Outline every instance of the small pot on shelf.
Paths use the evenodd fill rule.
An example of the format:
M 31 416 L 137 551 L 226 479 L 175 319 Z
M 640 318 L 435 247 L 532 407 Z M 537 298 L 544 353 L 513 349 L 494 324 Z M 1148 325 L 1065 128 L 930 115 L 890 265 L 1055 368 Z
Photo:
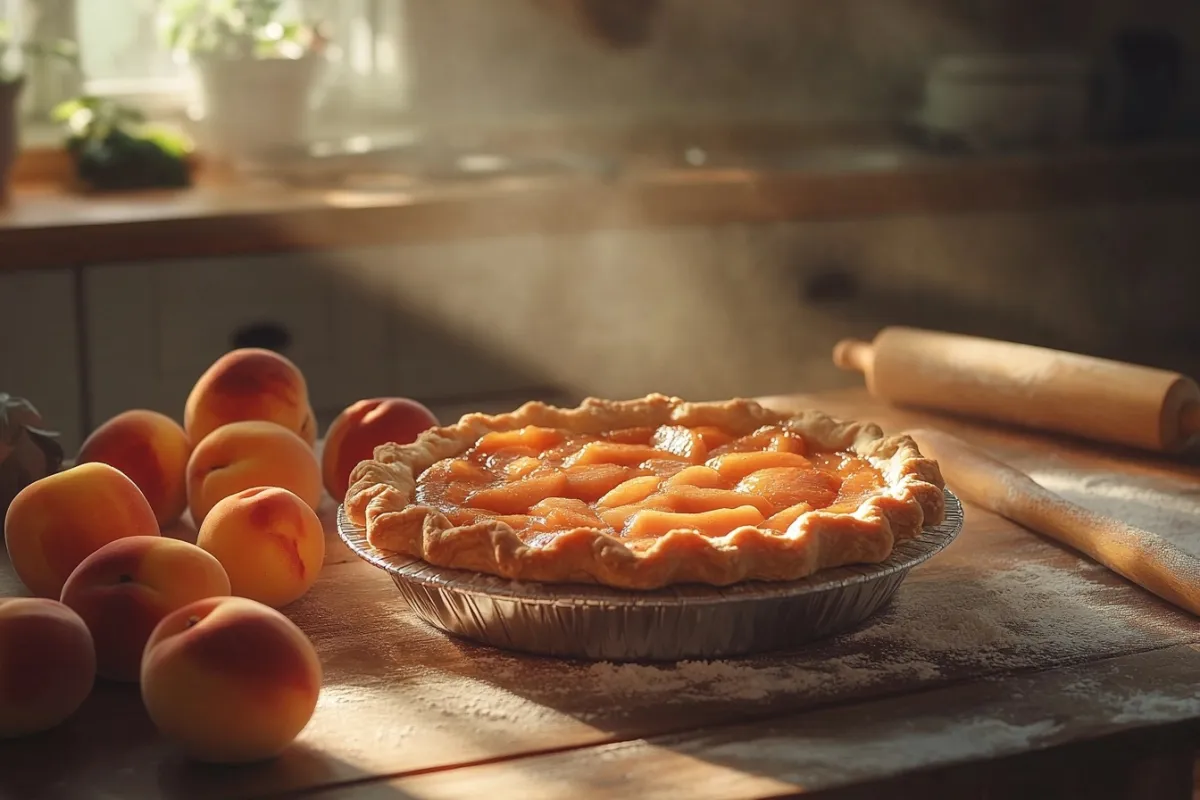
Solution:
M 197 137 L 203 147 L 219 158 L 234 162 L 250 159 L 301 143 L 305 140 L 310 112 L 324 59 L 319 54 L 310 53 L 298 58 L 197 59 L 194 64 L 197 86 Z

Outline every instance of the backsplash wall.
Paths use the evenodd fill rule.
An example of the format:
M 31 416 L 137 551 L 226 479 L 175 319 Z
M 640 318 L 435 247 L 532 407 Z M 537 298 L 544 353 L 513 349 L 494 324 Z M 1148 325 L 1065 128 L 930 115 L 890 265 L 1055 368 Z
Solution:
M 1196 52 L 1200 45 L 1200 4 L 1190 0 L 1095 0 L 971 0 L 839 0 L 661 0 L 648 42 L 641 46 L 614 49 L 572 27 L 562 16 L 549 13 L 533 0 L 408 0 L 404 15 L 414 108 L 422 114 L 458 118 L 560 115 L 604 118 L 724 115 L 834 123 L 850 120 L 894 120 L 908 113 L 918 101 L 925 67 L 937 56 L 958 52 L 1070 49 L 1101 57 L 1116 32 L 1132 26 L 1150 26 L 1182 37 L 1190 58 L 1189 114 L 1197 108 Z

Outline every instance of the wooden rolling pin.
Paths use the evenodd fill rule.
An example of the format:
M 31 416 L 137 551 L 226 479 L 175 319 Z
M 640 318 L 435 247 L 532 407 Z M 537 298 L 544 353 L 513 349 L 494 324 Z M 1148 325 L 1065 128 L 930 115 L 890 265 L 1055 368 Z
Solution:
M 897 404 L 937 409 L 1160 452 L 1176 452 L 1188 446 L 1200 431 L 1200 389 L 1191 379 L 1173 372 L 1015 343 L 891 326 L 880 331 L 873 341 L 843 340 L 834 348 L 833 360 L 839 368 L 864 372 L 868 389 L 875 396 Z
M 954 436 L 938 431 L 923 429 L 909 431 L 923 454 L 938 461 L 946 480 L 961 498 L 1080 551 L 1136 584 L 1194 615 L 1200 616 L 1200 559 L 1181 550 L 1160 536 L 1096 513 L 1070 502 L 1040 486 L 1025 474 L 987 455 Z

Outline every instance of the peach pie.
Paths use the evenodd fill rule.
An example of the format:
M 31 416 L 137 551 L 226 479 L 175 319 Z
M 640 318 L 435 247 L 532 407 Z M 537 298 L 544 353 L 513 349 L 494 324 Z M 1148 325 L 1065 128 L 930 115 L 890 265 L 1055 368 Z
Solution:
M 587 400 L 574 410 L 529 403 L 509 414 L 469 414 L 454 425 L 430 429 L 409 445 L 387 444 L 355 468 L 344 506 L 350 521 L 365 527 L 372 546 L 422 559 L 431 564 L 529 581 L 597 583 L 623 589 L 649 589 L 680 583 L 727 585 L 744 580 L 794 580 L 828 567 L 886 560 L 897 541 L 918 535 L 924 525 L 940 523 L 944 512 L 943 482 L 936 462 L 923 458 L 909 436 L 885 436 L 874 424 L 837 421 L 820 412 L 778 413 L 749 400 L 694 404 L 659 394 L 628 401 Z

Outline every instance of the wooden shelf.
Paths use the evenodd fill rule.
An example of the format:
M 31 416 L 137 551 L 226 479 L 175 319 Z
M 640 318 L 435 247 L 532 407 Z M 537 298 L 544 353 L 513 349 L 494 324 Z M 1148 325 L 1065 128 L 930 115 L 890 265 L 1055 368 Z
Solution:
M 51 185 L 19 184 L 9 207 L 0 211 L 0 271 L 397 244 L 516 234 L 557 233 L 667 225 L 714 225 L 919 213 L 950 213 L 1200 197 L 1200 148 L 1191 145 L 1032 156 L 915 156 L 887 166 L 848 169 L 835 166 L 782 169 L 759 166 L 633 167 L 610 179 L 581 175 L 413 183 L 410 189 L 379 191 L 303 188 L 266 180 L 205 180 L 191 190 L 81 196 Z

